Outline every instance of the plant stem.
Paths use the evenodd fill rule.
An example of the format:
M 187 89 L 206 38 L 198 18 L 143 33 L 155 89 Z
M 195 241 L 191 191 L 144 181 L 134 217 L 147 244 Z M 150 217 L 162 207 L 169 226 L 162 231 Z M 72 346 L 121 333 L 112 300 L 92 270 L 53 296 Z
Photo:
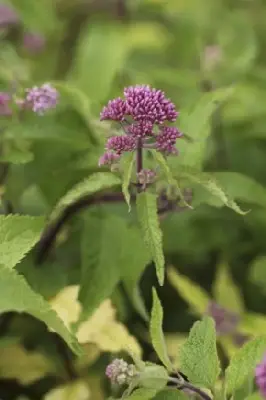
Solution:
M 139 181 L 139 179 L 138 174 L 142 171 L 143 167 L 143 143 L 141 138 L 140 137 L 137 141 L 136 158 L 136 166 L 137 180 L 138 184 L 137 185 L 137 189 L 138 193 L 142 192 L 143 190 L 143 186 Z
M 188 382 L 184 382 L 182 386 L 183 387 L 180 387 L 181 390 L 186 389 L 192 391 L 197 394 L 204 400 L 212 400 L 210 396 L 208 396 L 205 392 Z

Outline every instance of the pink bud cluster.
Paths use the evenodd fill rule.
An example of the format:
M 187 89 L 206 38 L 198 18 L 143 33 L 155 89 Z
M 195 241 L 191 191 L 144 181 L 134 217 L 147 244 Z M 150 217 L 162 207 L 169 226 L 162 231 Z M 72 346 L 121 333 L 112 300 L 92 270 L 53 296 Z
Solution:
M 101 120 L 112 120 L 120 123 L 123 129 L 124 134 L 120 136 L 114 136 L 108 139 L 106 146 L 106 151 L 99 161 L 99 165 L 110 164 L 113 162 L 117 162 L 122 153 L 136 150 L 140 146 L 144 148 L 152 148 L 165 154 L 166 155 L 177 154 L 177 150 L 175 146 L 177 138 L 183 136 L 176 127 L 167 126 L 166 124 L 173 122 L 177 119 L 178 115 L 174 105 L 165 95 L 163 91 L 152 88 L 147 85 L 136 85 L 124 89 L 124 100 L 120 97 L 110 101 L 103 109 L 101 113 Z M 110 155 L 115 153 L 115 157 Z
M 135 367 L 133 364 L 129 364 L 125 361 L 122 359 L 114 359 L 113 362 L 108 365 L 106 369 L 106 375 L 110 380 L 112 384 L 114 384 L 121 385 L 130 383 L 131 378 L 132 379 L 136 372 Z

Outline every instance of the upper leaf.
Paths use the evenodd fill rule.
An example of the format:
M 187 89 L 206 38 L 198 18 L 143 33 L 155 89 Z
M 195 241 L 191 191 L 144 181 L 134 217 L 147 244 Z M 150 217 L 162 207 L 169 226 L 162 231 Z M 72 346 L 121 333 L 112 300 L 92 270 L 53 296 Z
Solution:
M 201 385 L 212 390 L 214 387 L 220 371 L 219 361 L 217 353 L 216 342 L 216 334 L 214 321 L 209 317 L 204 317 L 202 321 L 199 321 L 194 324 L 190 332 L 187 340 L 181 348 L 180 353 L 180 368 L 183 373 L 189 377 L 187 378 L 195 384 Z
M 125 399 L 132 400 L 148 400 L 153 399 L 157 392 L 157 390 L 156 389 L 146 388 L 138 388 L 129 396 L 125 397 Z
M 133 166 L 134 166 L 135 156 L 133 152 L 124 156 L 123 165 L 123 175 L 122 190 L 126 201 L 128 206 L 128 210 L 130 211 L 131 210 L 130 199 L 129 187 L 132 174 Z
M 24 278 L 15 271 L 0 264 L 0 290 L 1 294 L 0 301 L 0 312 L 15 311 L 28 313 L 45 323 L 49 329 L 53 330 L 61 336 L 76 353 L 80 353 L 80 348 L 76 339 L 64 324 L 57 314 L 50 307 L 48 302 L 44 300 L 41 296 L 33 291 Z
M 162 362 L 169 371 L 173 370 L 172 364 L 167 354 L 166 344 L 165 344 L 163 331 L 162 327 L 163 321 L 163 310 L 155 289 L 153 287 L 153 304 L 151 316 L 150 327 L 150 334 L 153 346 L 157 354 Z
M 266 350 L 266 335 L 256 338 L 246 344 L 239 350 L 234 354 L 227 369 L 225 373 L 226 385 L 226 393 L 233 393 L 236 389 L 240 388 L 245 381 L 248 376 L 254 374 L 254 370 L 256 366 L 262 358 Z
M 244 307 L 240 291 L 233 281 L 228 270 L 228 266 L 221 264 L 218 269 L 214 286 L 214 297 L 218 304 L 229 310 L 231 310 L 238 313 L 242 313 L 244 311 Z
M 179 274 L 174 268 L 169 268 L 167 273 L 169 280 L 172 284 L 177 290 L 184 300 L 188 302 L 191 307 L 193 311 L 200 315 L 204 314 L 206 311 L 209 303 L 211 299 L 207 293 L 198 285 L 193 282 L 183 275 Z
M 137 195 L 137 212 L 139 221 L 143 234 L 145 243 L 148 248 L 155 263 L 158 280 L 160 285 L 163 285 L 164 279 L 164 264 L 165 264 L 163 251 L 162 244 L 162 233 L 160 228 L 159 223 L 157 212 L 157 200 L 156 195 L 148 192 L 144 192 Z
M 154 399 L 155 400 L 188 400 L 188 396 L 184 393 L 178 390 L 165 389 L 157 394 Z
M 121 277 L 127 267 L 127 262 L 131 256 L 129 252 L 125 253 L 124 245 L 127 244 L 128 237 L 127 236 L 128 229 L 126 220 L 112 214 L 96 213 L 91 212 L 86 215 L 85 223 L 82 238 L 82 270 L 81 285 L 79 297 L 84 309 L 82 319 L 90 315 L 100 304 L 103 300 L 110 296 Z
M 77 184 L 69 191 L 62 197 L 56 206 L 52 214 L 54 217 L 63 209 L 67 206 L 79 199 L 80 197 L 90 195 L 104 189 L 119 185 L 121 181 L 118 177 L 111 173 L 105 172 L 98 172 L 100 173 L 95 173 L 91 175 L 87 178 Z
M 34 217 L 18 215 L 1 216 L 0 217 L 0 264 L 7 266 L 9 268 L 13 268 L 31 249 L 35 245 L 39 238 L 44 224 L 44 217 Z

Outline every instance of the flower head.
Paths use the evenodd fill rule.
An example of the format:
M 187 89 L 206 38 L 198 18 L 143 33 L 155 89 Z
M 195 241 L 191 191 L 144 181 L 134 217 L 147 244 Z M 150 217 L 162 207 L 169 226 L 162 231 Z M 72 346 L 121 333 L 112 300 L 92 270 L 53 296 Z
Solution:
M 103 108 L 100 119 L 102 120 L 106 120 L 123 121 L 127 110 L 127 107 L 125 101 L 120 98 L 116 98 L 118 99 L 110 100 L 107 105 L 107 106 Z
M 156 173 L 154 170 L 148 169 L 142 169 L 138 174 L 139 183 L 145 186 L 154 182 L 156 177 Z
M 10 116 L 12 113 L 12 111 L 9 105 L 10 101 L 11 101 L 11 97 L 8 93 L 4 92 L 0 92 L 0 116 Z
M 32 111 L 40 115 L 42 115 L 47 111 L 56 107 L 58 100 L 59 95 L 57 90 L 48 83 L 46 83 L 39 87 L 36 86 L 30 89 L 25 90 L 27 93 L 25 102 L 25 106 L 32 109 Z
M 156 138 L 156 146 L 158 150 L 167 154 L 175 154 L 177 151 L 175 147 L 175 145 L 177 138 L 181 137 L 182 135 L 178 130 L 177 128 L 173 127 L 164 127 L 162 128 L 161 128 L 160 132 Z
M 100 166 L 105 165 L 111 165 L 115 163 L 120 159 L 120 155 L 111 151 L 108 151 L 104 153 L 99 159 L 98 165 Z
M 255 371 L 256 382 L 259 388 L 262 395 L 262 396 L 266 397 L 266 354 L 265 354 L 263 359 L 260 364 L 257 365 Z
M 126 152 L 133 151 L 136 147 L 136 141 L 134 137 L 125 135 L 121 135 L 123 136 L 113 136 L 109 138 L 106 144 L 106 149 L 108 150 L 112 150 L 119 155 L 124 152 Z
M 214 319 L 216 327 L 217 334 L 226 334 L 235 333 L 239 320 L 239 316 L 237 314 L 230 311 L 211 301 L 208 307 L 207 314 L 211 316 Z
M 150 86 L 146 85 L 137 85 L 129 87 L 124 90 L 124 94 L 126 99 L 127 111 L 130 116 L 136 121 L 149 121 L 154 124 L 161 124 L 166 121 L 172 122 L 176 120 L 178 113 L 176 112 L 174 104 L 170 100 L 166 98 L 164 93 L 160 90 L 150 88 Z
M 112 363 L 107 366 L 106 371 L 106 376 L 111 380 L 112 384 L 116 384 L 121 385 L 131 382 L 130 381 L 135 374 L 135 368 L 133 364 L 129 364 L 125 361 L 122 359 L 115 359 Z

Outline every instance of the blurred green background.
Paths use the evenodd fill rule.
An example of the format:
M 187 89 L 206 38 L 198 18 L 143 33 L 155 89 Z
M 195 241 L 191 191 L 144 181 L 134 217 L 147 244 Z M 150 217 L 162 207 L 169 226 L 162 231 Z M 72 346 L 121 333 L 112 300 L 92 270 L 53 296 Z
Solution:
M 12 205 L 12 212 L 33 215 L 48 215 L 63 194 L 90 173 L 98 170 L 98 159 L 103 150 L 107 126 L 99 122 L 99 111 L 109 99 L 122 95 L 124 86 L 145 83 L 164 90 L 180 110 L 193 107 L 204 92 L 226 87 L 234 87 L 233 93 L 213 117 L 212 134 L 208 140 L 204 169 L 215 173 L 232 197 L 238 200 L 243 209 L 252 210 L 245 216 L 236 214 L 203 193 L 197 192 L 193 200 L 194 209 L 166 216 L 162 223 L 165 256 L 168 266 L 173 266 L 190 279 L 178 291 L 168 279 L 164 287 L 158 289 L 165 313 L 164 326 L 171 355 L 201 310 L 197 289 L 191 282 L 203 288 L 213 297 L 212 287 L 216 281 L 216 295 L 226 300 L 233 311 L 235 292 L 239 296 L 243 315 L 243 334 L 255 335 L 266 331 L 266 62 L 265 54 L 266 38 L 266 3 L 262 0 L 38 0 L 1 0 L 0 8 L 0 89 L 4 91 L 49 82 L 55 83 L 61 92 L 62 99 L 56 114 L 38 119 L 22 121 L 21 126 L 11 132 L 8 176 L 1 181 L 3 196 L 2 213 L 6 212 L 6 204 Z M 34 267 L 34 255 L 30 254 L 18 267 L 32 286 L 47 298 L 51 298 L 67 285 L 78 283 L 80 262 L 81 220 L 76 214 L 63 230 L 56 248 L 41 267 Z M 0 352 L 0 395 L 2 399 L 17 398 L 21 395 L 34 399 L 41 398 L 61 382 L 56 373 L 42 372 L 41 378 L 29 383 L 17 378 L 17 372 L 11 373 L 12 381 L 8 380 L 2 370 L 12 369 Z M 0 323 L 1 345 L 6 348 L 6 341 L 16 338 L 27 350 L 34 349 L 49 354 L 54 354 L 41 324 L 26 317 L 14 316 L 7 326 Z M 120 283 L 112 296 L 119 318 L 141 345 L 146 359 L 157 361 L 150 345 L 145 322 L 136 311 Z M 100 391 L 108 390 L 104 377 L 104 367 L 110 356 L 104 353 L 85 370 L 95 400 L 106 398 Z M 157 284 L 153 266 L 148 266 L 141 280 L 141 292 L 147 308 L 151 308 L 151 287 Z M 107 209 L 112 213 L 129 218 L 124 203 Z M 225 336 L 221 352 L 225 364 L 232 345 Z M 27 359 L 24 369 L 38 368 Z M 188 306 L 194 302 L 194 314 Z M 14 363 L 19 355 L 14 352 Z M 194 132 L 185 132 L 192 137 Z M 217 284 L 217 276 L 222 276 Z

